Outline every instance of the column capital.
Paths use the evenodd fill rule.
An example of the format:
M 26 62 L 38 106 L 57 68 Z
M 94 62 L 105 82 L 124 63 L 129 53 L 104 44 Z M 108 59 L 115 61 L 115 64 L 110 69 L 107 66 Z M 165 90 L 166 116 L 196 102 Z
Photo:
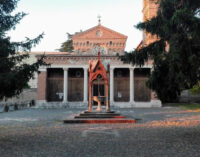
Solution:
M 116 68 L 114 67 L 110 67 L 110 71 L 111 69 L 112 71 Z
M 84 70 L 88 70 L 88 67 L 83 67 Z
M 47 70 L 47 68 L 45 67 L 40 67 L 39 70 L 41 72 L 46 72 Z
M 130 70 L 134 70 L 136 68 L 132 67 L 129 67 Z
M 64 71 L 68 71 L 69 68 L 63 68 Z

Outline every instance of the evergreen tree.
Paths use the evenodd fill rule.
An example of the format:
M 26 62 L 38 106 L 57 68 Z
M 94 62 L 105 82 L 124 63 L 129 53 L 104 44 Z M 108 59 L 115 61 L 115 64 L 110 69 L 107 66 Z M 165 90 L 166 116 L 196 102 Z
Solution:
M 122 61 L 142 66 L 149 59 L 154 59 L 153 70 L 146 85 L 156 92 L 159 99 L 163 102 L 169 102 L 177 100 L 179 95 L 182 90 L 192 88 L 200 79 L 200 1 L 194 0 L 161 0 L 156 3 L 159 3 L 159 8 L 157 14 L 157 16 L 143 23 L 139 23 L 136 27 L 141 30 L 144 30 L 158 37 L 158 40 L 150 44 L 132 52 L 128 53 L 121 57 Z M 169 50 L 165 50 L 168 43 L 169 45 Z
M 61 52 L 72 52 L 74 48 L 73 47 L 72 36 L 74 35 L 67 33 L 68 37 L 67 41 L 65 41 L 65 42 L 61 44 L 61 48 L 57 50 L 59 50 Z
M 36 45 L 40 40 L 42 38 L 43 34 L 40 35 L 36 38 L 32 40 L 28 38 L 27 37 L 25 41 L 19 42 L 12 42 L 10 41 L 10 37 L 7 36 L 7 32 L 14 29 L 15 27 L 26 14 L 22 12 L 23 13 L 18 13 L 14 15 L 12 15 L 12 13 L 16 7 L 17 5 L 18 0 L 1 0 L 0 3 L 0 99 L 7 98 L 20 94 L 23 89 L 27 84 L 29 80 L 33 77 L 35 71 L 36 72 L 37 71 L 40 65 L 44 65 L 43 58 L 39 59 L 36 63 L 30 65 L 24 62 L 24 60 L 28 58 L 29 56 L 28 52 L 30 51 L 31 47 Z M 21 52 L 20 51 L 25 52 L 22 56 L 19 52 Z

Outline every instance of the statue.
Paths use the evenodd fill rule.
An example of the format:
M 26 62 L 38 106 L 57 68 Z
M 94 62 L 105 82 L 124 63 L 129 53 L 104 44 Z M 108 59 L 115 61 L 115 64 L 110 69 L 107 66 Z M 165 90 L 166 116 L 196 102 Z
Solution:
M 96 111 L 101 111 L 101 103 L 97 96 L 93 96 L 93 100 L 98 103 L 98 107 L 97 107 Z

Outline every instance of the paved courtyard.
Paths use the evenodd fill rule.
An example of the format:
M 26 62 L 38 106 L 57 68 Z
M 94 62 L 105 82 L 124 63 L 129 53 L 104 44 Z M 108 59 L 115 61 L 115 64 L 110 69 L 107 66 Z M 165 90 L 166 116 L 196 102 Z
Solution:
M 200 112 L 183 110 L 175 107 L 167 107 L 163 108 L 139 109 L 115 109 L 123 115 L 138 119 L 136 124 L 98 124 L 93 125 L 85 124 L 63 124 L 62 120 L 71 117 L 85 109 L 74 109 L 70 108 L 62 109 L 28 109 L 5 113 L 0 113 L 0 157 L 175 157 L 196 157 L 200 156 L 200 151 L 199 147 L 200 143 Z

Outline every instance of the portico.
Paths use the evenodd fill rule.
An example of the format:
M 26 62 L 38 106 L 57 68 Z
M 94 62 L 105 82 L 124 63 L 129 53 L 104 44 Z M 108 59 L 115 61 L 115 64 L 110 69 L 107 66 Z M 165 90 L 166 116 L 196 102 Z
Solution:
M 47 88 L 42 90 L 43 95 L 37 95 L 43 100 L 38 100 L 38 105 L 43 105 L 47 106 L 53 104 L 59 104 L 59 106 L 66 105 L 72 107 L 87 107 L 89 99 L 88 98 L 88 75 L 89 77 L 88 70 L 88 65 L 81 65 L 72 66 L 62 65 L 53 65 L 50 67 L 43 67 L 40 69 L 41 73 L 39 75 L 39 79 L 42 80 L 44 85 L 47 81 L 46 86 L 43 86 L 43 88 Z M 134 91 L 135 84 L 134 71 L 138 67 L 134 67 L 129 65 L 114 65 L 110 64 L 109 81 L 108 85 L 109 89 L 109 98 L 110 106 L 113 107 L 152 107 L 152 99 L 154 95 L 149 92 L 151 97 L 149 100 L 139 101 L 135 100 L 135 96 L 137 96 Z M 48 92 L 50 88 L 52 88 L 51 84 L 48 84 L 49 77 L 52 69 L 57 70 L 63 71 L 63 78 L 59 78 L 58 84 L 62 84 L 63 87 L 54 91 L 54 96 L 52 97 L 57 97 L 57 99 L 48 99 Z M 74 71 L 73 70 L 77 71 L 75 74 L 74 78 L 70 78 L 70 71 Z M 75 87 L 71 87 L 74 83 L 77 84 L 77 78 L 79 81 L 79 90 Z M 69 93 L 76 88 L 76 93 Z M 83 77 L 80 76 L 80 71 L 84 72 L 83 73 Z M 79 96 L 80 99 L 78 100 L 73 98 Z M 144 69 L 151 69 L 147 65 Z M 119 82 L 123 84 L 120 87 Z M 123 88 L 123 86 L 127 87 L 129 88 Z

